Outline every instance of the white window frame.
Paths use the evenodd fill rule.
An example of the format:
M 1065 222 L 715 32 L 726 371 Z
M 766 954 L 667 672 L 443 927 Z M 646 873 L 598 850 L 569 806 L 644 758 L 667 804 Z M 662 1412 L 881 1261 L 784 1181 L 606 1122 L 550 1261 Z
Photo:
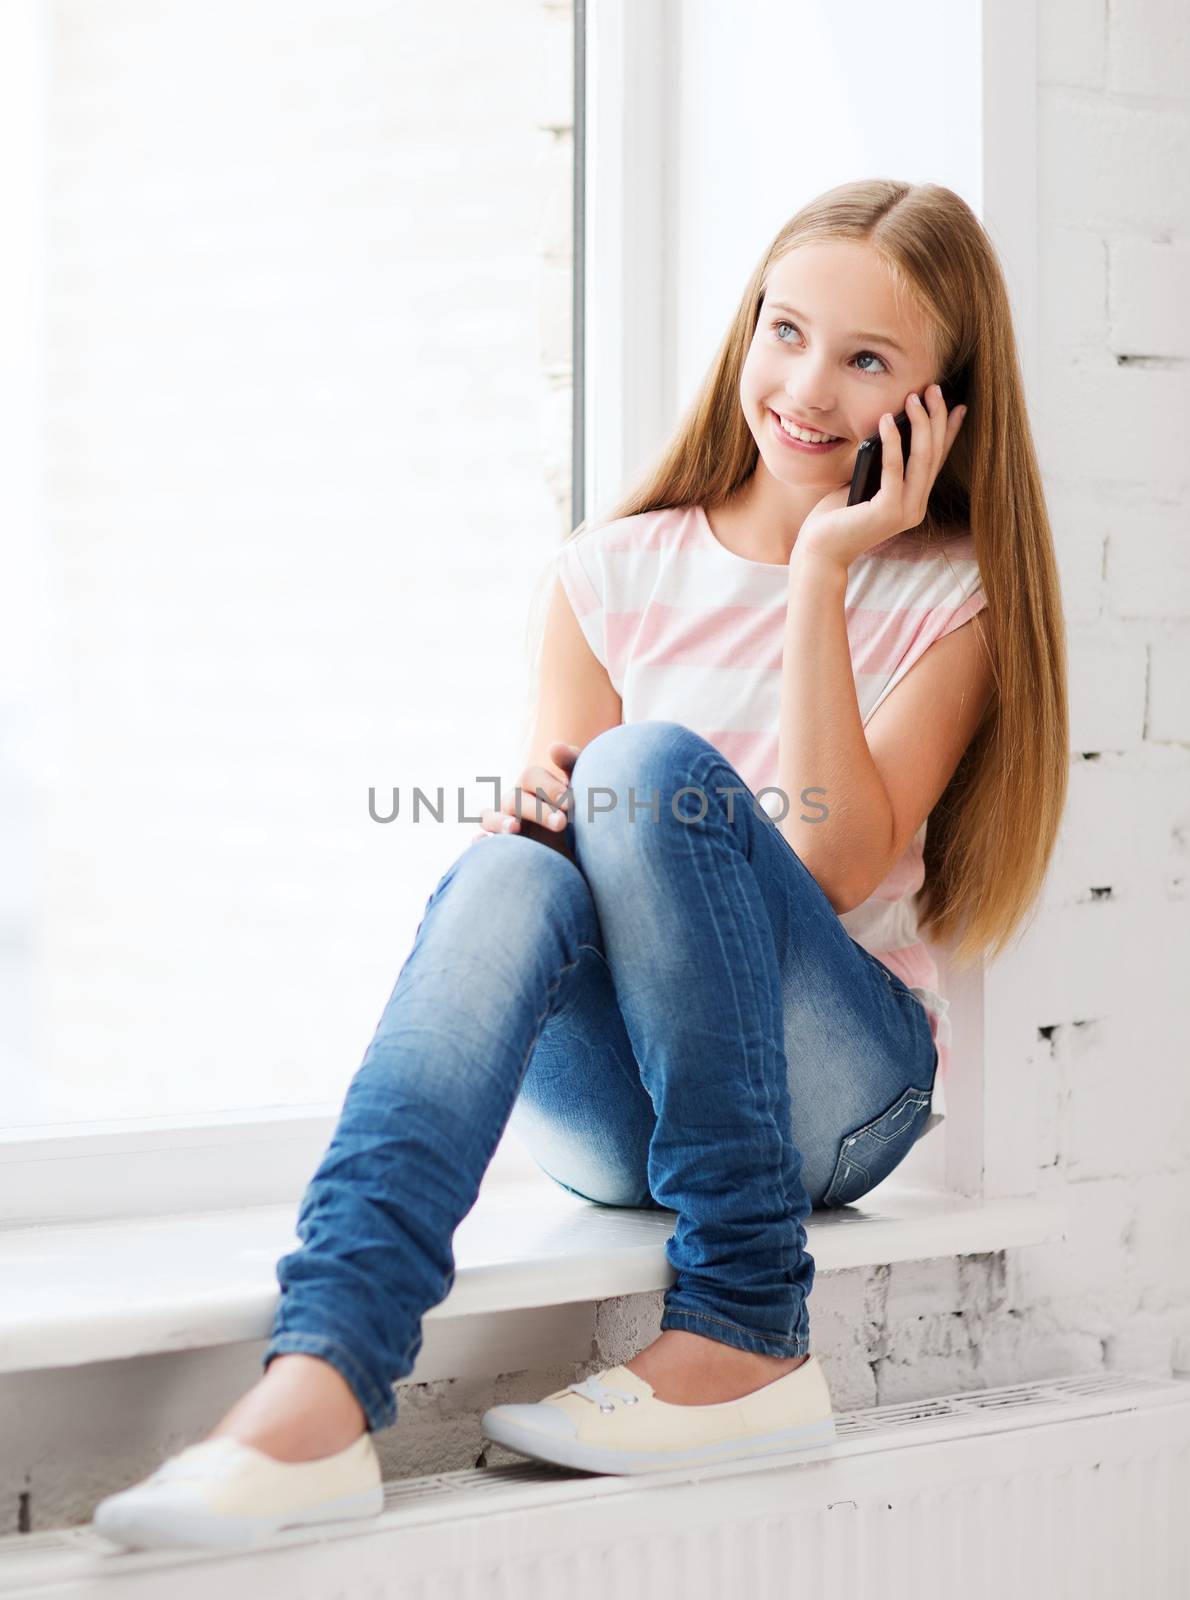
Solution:
M 665 438 L 675 414 L 669 284 L 675 269 L 672 228 L 676 156 L 673 144 L 680 0 L 577 0 L 576 27 L 585 16 L 584 90 L 575 113 L 582 121 L 583 248 L 576 370 L 582 498 L 575 501 L 588 517 L 603 514 Z M 0 1131 L 0 1226 L 144 1215 L 283 1202 L 298 1198 L 330 1138 L 340 1107 L 336 1103 Z M 983 216 L 1005 263 L 1013 297 L 1027 393 L 1036 394 L 1038 296 L 1036 0 L 972 0 L 981 5 L 983 106 Z M 1031 1143 L 1005 1109 L 1022 1103 L 1020 1051 L 1001 1030 L 1006 979 L 992 973 L 947 974 L 941 974 L 956 1019 L 954 1057 L 962 1066 L 947 1083 L 948 1116 L 944 1131 L 912 1154 L 922 1176 L 950 1193 L 982 1197 L 1028 1192 Z M 17 354 L 0 386 L 0 418 L 29 417 L 28 395 L 41 392 L 40 329 L 40 197 L 29 195 L 28 172 L 42 170 L 43 17 L 37 0 L 12 0 L 1 27 L 0 98 L 11 159 L 0 167 L 0 202 L 10 222 L 0 309 L 0 348 Z M 38 442 L 30 437 L 26 482 L 10 479 L 0 513 L 11 526 L 31 526 Z M 527 1159 L 506 1139 L 489 1171 L 496 1180 L 526 1169 Z

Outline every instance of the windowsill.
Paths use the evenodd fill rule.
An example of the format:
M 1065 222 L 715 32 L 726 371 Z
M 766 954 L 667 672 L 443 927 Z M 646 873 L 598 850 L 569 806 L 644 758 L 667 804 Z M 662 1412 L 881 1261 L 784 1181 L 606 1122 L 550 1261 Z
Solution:
M 28 1371 L 267 1339 L 277 1298 L 275 1261 L 297 1245 L 295 1204 L 37 1227 L 0 1233 L 0 1279 L 7 1289 L 0 1315 L 0 1372 Z M 427 1319 L 450 1319 L 600 1300 L 666 1288 L 675 1278 L 664 1251 L 675 1213 L 604 1208 L 576 1199 L 541 1175 L 485 1184 L 476 1205 L 455 1234 L 456 1279 L 447 1300 L 427 1313 Z M 853 1206 L 837 1213 L 814 1213 L 806 1228 L 818 1272 L 902 1261 L 988 1252 L 1064 1238 L 1064 1213 L 1060 1202 L 1031 1199 L 973 1200 L 898 1185 L 891 1179 Z

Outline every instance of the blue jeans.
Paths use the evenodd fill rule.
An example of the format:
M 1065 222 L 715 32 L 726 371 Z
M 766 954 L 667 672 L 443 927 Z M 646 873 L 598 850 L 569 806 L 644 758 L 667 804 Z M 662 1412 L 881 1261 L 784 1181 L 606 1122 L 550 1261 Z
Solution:
M 803 1224 L 813 1205 L 847 1205 L 885 1178 L 925 1129 L 937 1059 L 926 1012 L 902 981 L 847 934 L 824 892 L 728 761 L 705 739 L 677 722 L 645 721 L 609 728 L 583 748 L 572 773 L 573 806 L 566 830 L 574 859 L 522 833 L 471 842 L 439 881 L 297 1218 L 301 1248 L 278 1261 L 281 1299 L 263 1365 L 284 1352 L 315 1354 L 336 1367 L 355 1391 L 372 1431 L 397 1420 L 393 1383 L 411 1373 L 422 1342 L 422 1315 L 447 1297 L 456 1275 L 451 1243 L 510 1120 L 542 1171 L 563 1188 L 601 1205 L 671 1209 L 677 1218 L 665 1252 L 677 1276 L 665 1293 L 661 1329 L 681 1328 L 744 1350 L 788 1358 L 810 1351 L 807 1303 L 815 1272 Z

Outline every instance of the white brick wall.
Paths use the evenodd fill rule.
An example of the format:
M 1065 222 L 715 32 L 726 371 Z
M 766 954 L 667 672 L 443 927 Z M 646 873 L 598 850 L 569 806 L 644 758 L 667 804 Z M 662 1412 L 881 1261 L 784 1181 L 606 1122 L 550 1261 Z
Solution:
M 56 720 L 42 994 L 43 1051 L 12 1120 L 106 1117 L 338 1099 L 361 1057 L 436 880 L 475 829 L 407 821 L 414 784 L 489 804 L 474 775 L 514 770 L 528 691 L 523 633 L 532 585 L 569 516 L 571 25 L 567 8 L 531 0 L 441 8 L 295 0 L 147 7 L 135 0 L 47 6 L 48 422 L 47 527 L 57 583 L 50 617 L 63 691 L 45 710 Z M 402 789 L 402 819 L 384 828 L 368 819 L 368 789 Z
M 983 1332 L 976 1369 L 979 1383 L 1106 1366 L 1165 1372 L 1190 1365 L 1190 1281 L 1185 1244 L 1190 1224 L 1190 1075 L 1185 1068 L 1190 1002 L 1185 973 L 1190 947 L 1190 469 L 1190 253 L 1190 113 L 1186 10 L 1179 0 L 1040 0 L 1040 118 L 1042 349 L 1038 436 L 1062 570 L 1072 669 L 1072 782 L 1062 841 L 1030 945 L 1041 957 L 1019 1003 L 1033 1024 L 1039 1132 L 1037 1183 L 1071 1194 L 1069 1244 L 1009 1252 L 1002 1315 Z M 936 1316 L 946 1314 L 940 1267 Z

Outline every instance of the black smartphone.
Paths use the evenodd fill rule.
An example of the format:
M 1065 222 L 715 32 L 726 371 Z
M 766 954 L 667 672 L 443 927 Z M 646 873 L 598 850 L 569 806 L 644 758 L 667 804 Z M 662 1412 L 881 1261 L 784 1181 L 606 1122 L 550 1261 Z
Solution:
M 882 442 L 880 434 L 876 433 L 863 441 L 857 451 L 847 504 L 851 506 L 871 500 L 879 489 L 882 471 Z M 963 401 L 966 395 L 965 374 L 959 373 L 941 382 L 940 389 L 948 411 Z M 912 424 L 907 412 L 903 411 L 893 418 L 902 442 L 903 463 L 907 465 L 911 448 Z

